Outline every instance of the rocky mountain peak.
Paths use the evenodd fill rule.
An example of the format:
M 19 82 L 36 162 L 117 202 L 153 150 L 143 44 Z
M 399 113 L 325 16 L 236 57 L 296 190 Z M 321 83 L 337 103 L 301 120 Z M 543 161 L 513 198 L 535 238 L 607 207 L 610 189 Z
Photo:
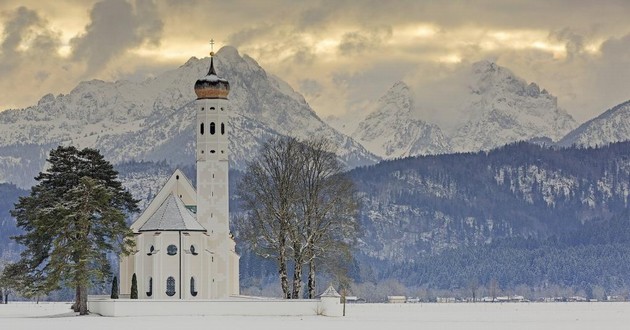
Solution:
M 556 97 L 543 90 L 534 82 L 528 83 L 508 69 L 489 61 L 483 61 L 472 64 L 472 72 L 469 82 L 470 96 L 458 96 L 467 99 L 463 108 L 466 119 L 456 128 L 451 136 L 451 144 L 456 151 L 466 152 L 491 149 L 509 143 L 540 137 L 547 137 L 556 141 L 577 126 L 574 119 L 565 111 L 558 107 Z
M 413 101 L 411 92 L 408 85 L 402 81 L 398 81 L 380 98 L 378 102 L 381 109 L 385 109 L 394 108 L 399 111 L 402 110 L 406 111 L 410 111 L 413 106 Z
M 393 158 L 428 154 L 445 153 L 449 151 L 450 147 L 447 139 L 438 127 L 415 118 L 413 98 L 409 86 L 400 80 L 392 86 L 378 101 L 373 109 L 359 125 L 351 136 L 368 148 L 371 152 L 384 158 Z
M 95 80 L 80 83 L 69 94 L 56 98 L 51 95 L 44 96 L 37 105 L 25 109 L 0 112 L 0 182 L 12 182 L 21 187 L 30 187 L 37 172 L 41 170 L 51 145 L 68 144 L 99 149 L 110 162 L 118 163 L 130 160 L 164 161 L 176 166 L 194 165 L 195 99 L 194 82 L 208 72 L 210 57 L 199 59 L 192 57 L 184 65 L 139 83 L 126 81 L 110 82 Z M 242 168 L 268 138 L 280 135 L 289 135 L 301 138 L 317 136 L 327 138 L 337 145 L 340 158 L 350 168 L 374 163 L 379 159 L 364 149 L 361 145 L 324 123 L 297 92 L 281 79 L 267 73 L 254 59 L 245 55 L 241 56 L 234 47 L 227 46 L 220 49 L 214 57 L 216 73 L 230 82 L 230 162 L 234 169 Z M 30 173 L 15 173 L 16 169 L 8 166 L 16 161 L 31 164 Z M 28 154 L 19 152 L 20 146 L 27 143 L 32 147 Z

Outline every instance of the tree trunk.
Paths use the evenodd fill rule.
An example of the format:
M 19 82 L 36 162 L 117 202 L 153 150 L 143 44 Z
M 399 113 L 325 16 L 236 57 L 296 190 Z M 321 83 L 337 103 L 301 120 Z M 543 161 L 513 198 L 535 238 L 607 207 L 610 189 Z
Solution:
M 80 291 L 79 310 L 79 315 L 87 315 L 88 313 L 87 300 L 87 288 L 83 286 L 81 286 L 79 290 Z
M 294 258 L 294 264 L 293 287 L 292 298 L 294 299 L 298 299 L 302 296 L 300 295 L 301 287 L 302 265 L 302 261 L 298 254 L 300 253 L 296 251 Z
M 291 298 L 289 290 L 288 278 L 287 274 L 286 253 L 285 249 L 286 241 L 287 240 L 283 237 L 280 238 L 278 261 L 279 263 L 279 274 L 281 283 L 281 287 L 283 292 L 283 299 L 289 299 Z
M 313 300 L 316 296 L 316 289 L 315 268 L 315 260 L 312 258 L 309 263 L 308 285 L 308 298 Z
M 80 289 L 78 285 L 75 289 L 75 301 L 71 307 L 71 309 L 75 312 L 79 312 L 79 307 L 81 296 Z

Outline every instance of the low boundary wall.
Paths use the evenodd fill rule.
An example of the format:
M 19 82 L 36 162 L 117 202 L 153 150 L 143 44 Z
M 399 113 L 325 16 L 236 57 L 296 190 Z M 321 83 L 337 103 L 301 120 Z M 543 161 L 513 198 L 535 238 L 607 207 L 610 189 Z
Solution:
M 123 299 L 111 299 L 107 296 L 88 296 L 88 308 L 91 313 L 114 317 L 125 316 L 183 316 L 202 315 L 225 316 L 239 315 L 256 316 L 292 316 L 313 315 L 336 316 L 341 315 L 342 307 L 339 302 L 339 298 L 335 299 L 289 300 L 238 297 L 222 300 L 163 300 Z

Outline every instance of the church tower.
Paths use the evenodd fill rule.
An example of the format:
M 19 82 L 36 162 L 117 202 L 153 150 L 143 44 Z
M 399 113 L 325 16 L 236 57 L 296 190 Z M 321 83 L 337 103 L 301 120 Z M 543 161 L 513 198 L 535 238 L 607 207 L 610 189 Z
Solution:
M 228 159 L 228 113 L 229 109 L 228 98 L 230 86 L 228 81 L 219 77 L 214 68 L 214 53 L 210 52 L 211 58 L 209 71 L 206 76 L 196 81 L 194 88 L 197 96 L 196 105 L 196 140 L 197 194 L 197 220 L 207 231 L 209 238 L 207 247 L 212 253 L 210 268 L 210 277 L 208 281 L 211 299 L 228 297 L 232 291 L 233 281 L 229 275 L 233 273 L 234 267 L 230 252 L 234 250 L 234 241 L 230 238 L 229 225 Z
M 140 299 L 223 299 L 239 295 L 239 257 L 235 250 L 235 243 L 229 231 L 228 150 L 228 96 L 230 89 L 228 81 L 217 76 L 214 67 L 214 54 L 211 53 L 210 67 L 207 75 L 196 81 L 194 88 L 197 96 L 195 112 L 197 185 L 196 190 L 189 179 L 179 170 L 175 171 L 142 213 L 131 226 L 136 244 L 136 250 L 129 255 L 122 255 L 120 259 L 120 291 L 125 294 L 131 291 L 132 279 L 136 278 Z

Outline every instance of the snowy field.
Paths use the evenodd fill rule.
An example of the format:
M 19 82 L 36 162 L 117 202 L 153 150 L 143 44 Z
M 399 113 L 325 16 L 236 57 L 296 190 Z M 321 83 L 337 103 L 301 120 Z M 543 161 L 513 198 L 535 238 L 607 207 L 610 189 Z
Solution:
M 627 329 L 630 325 L 630 303 L 518 303 L 496 304 L 487 303 L 465 304 L 363 304 L 347 306 L 347 316 L 337 318 L 318 316 L 297 317 L 197 316 L 167 317 L 128 317 L 112 318 L 93 315 L 79 317 L 69 311 L 69 304 L 59 303 L 15 303 L 7 305 L 0 305 L 0 329 L 20 330 L 25 329 L 60 329 L 105 330 L 144 329 L 159 330 L 196 329 L 297 329 L 301 330 L 350 329 L 441 329 L 445 330 L 464 329 L 468 330 L 479 329 L 551 329 L 555 330 L 570 329 Z

